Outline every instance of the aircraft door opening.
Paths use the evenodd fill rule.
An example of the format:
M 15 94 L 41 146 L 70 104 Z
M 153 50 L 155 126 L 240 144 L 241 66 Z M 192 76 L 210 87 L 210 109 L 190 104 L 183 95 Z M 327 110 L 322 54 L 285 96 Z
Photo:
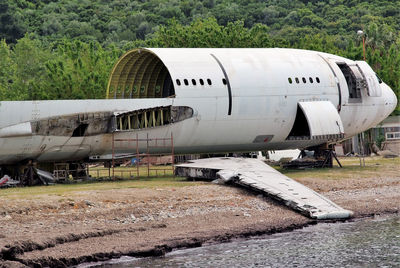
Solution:
M 346 80 L 349 93 L 349 102 L 354 103 L 361 103 L 362 99 L 361 94 L 362 90 L 366 90 L 367 86 L 366 81 L 360 70 L 357 65 L 349 65 L 345 63 L 336 63 L 342 72 Z
M 310 132 L 306 117 L 305 117 L 304 113 L 300 107 L 298 105 L 297 109 L 295 121 L 291 131 L 287 139 L 289 140 L 293 140 L 297 139 L 301 140 L 310 139 Z

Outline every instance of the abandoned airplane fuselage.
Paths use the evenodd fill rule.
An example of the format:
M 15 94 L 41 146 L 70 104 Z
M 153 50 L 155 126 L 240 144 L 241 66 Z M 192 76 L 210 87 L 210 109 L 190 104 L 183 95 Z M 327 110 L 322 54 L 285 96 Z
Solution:
M 107 91 L 108 99 L 96 100 L 18 101 L 0 102 L 0 165 L 6 165 L 28 161 L 49 162 L 86 159 L 92 157 L 110 154 L 112 149 L 112 136 L 117 139 L 144 138 L 148 135 L 155 138 L 168 138 L 173 133 L 175 153 L 186 153 L 248 151 L 278 149 L 303 148 L 334 141 L 355 135 L 377 124 L 389 115 L 396 108 L 397 100 L 392 90 L 378 78 L 368 64 L 362 61 L 354 61 L 333 55 L 312 51 L 289 49 L 167 49 L 137 49 L 124 54 L 116 64 L 111 74 Z M 129 153 L 136 149 L 136 143 L 120 142 L 115 144 L 115 153 Z M 146 146 L 145 142 L 141 142 L 138 149 L 143 151 Z

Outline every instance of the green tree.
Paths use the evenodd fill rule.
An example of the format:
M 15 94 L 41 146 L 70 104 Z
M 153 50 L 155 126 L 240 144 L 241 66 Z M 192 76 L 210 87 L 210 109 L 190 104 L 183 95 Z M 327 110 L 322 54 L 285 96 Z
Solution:
M 14 83 L 15 75 L 15 65 L 11 57 L 11 51 L 5 40 L 6 39 L 4 39 L 0 41 L 0 72 L 0 100 L 7 100 L 14 99 L 11 97 L 13 97 L 11 93 L 12 89 L 12 84 Z
M 244 0 L 204 0 L 200 1 L 190 0 L 176 1 L 152 0 L 146 1 L 116 0 L 45 0 L 1 0 L 0 5 L 0 40 L 5 39 L 0 45 L 0 98 L 5 99 L 99 98 L 104 96 L 109 72 L 118 56 L 126 50 L 139 47 L 288 47 L 318 50 L 341 55 L 356 60 L 362 60 L 362 42 L 355 32 L 362 28 L 366 34 L 367 61 L 386 83 L 394 89 L 399 97 L 400 79 L 399 39 L 400 33 L 400 6 L 397 1 L 387 0 L 350 1 L 338 0 L 323 1 L 285 0 L 278 1 Z M 29 33 L 23 38 L 25 32 Z
M 17 39 L 23 37 L 25 30 L 21 14 L 16 7 L 11 5 L 8 1 L 2 1 L 0 4 L 0 40 L 4 39 L 8 42 L 15 43 Z
M 270 42 L 268 32 L 268 28 L 264 25 L 259 24 L 250 29 L 244 27 L 244 21 L 231 22 L 224 26 L 218 24 L 215 18 L 209 18 L 207 19 L 198 19 L 189 25 L 185 26 L 175 20 L 171 20 L 168 26 L 160 27 L 159 31 L 157 31 L 153 39 L 149 40 L 150 45 L 162 47 L 266 47 L 270 45 Z
M 12 56 L 15 66 L 15 79 L 12 85 L 12 90 L 13 98 L 18 99 L 27 99 L 34 100 L 47 99 L 51 98 L 52 92 L 46 88 L 45 69 L 45 63 L 51 56 L 48 50 L 43 48 L 39 40 L 35 39 L 31 35 L 27 35 L 19 40 L 18 41 L 14 48 Z
M 105 51 L 98 42 L 92 42 L 88 44 L 77 40 L 71 41 L 64 39 L 61 43 L 57 45 L 56 57 L 46 63 L 47 77 L 47 82 L 55 92 L 54 98 L 61 99 L 82 99 L 86 98 L 90 99 L 101 98 L 105 98 L 105 90 L 108 80 L 108 76 L 111 70 L 113 64 L 119 55 L 119 51 L 114 46 Z

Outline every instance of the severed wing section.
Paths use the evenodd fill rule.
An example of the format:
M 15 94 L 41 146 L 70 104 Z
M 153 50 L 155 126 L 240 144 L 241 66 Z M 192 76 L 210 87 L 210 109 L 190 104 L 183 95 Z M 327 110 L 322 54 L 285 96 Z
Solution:
M 328 199 L 307 187 L 282 174 L 258 159 L 244 158 L 211 158 L 207 159 L 193 160 L 191 163 L 176 165 L 176 174 L 182 176 L 212 179 L 219 178 L 225 181 L 244 186 L 251 189 L 259 191 L 269 196 L 282 202 L 287 206 L 295 210 L 312 218 L 323 220 L 326 219 L 343 219 L 351 217 L 352 212 L 342 208 Z

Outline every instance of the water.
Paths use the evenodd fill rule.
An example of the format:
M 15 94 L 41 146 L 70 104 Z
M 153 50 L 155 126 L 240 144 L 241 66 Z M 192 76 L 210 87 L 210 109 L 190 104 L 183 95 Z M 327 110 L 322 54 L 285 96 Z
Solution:
M 400 216 L 385 218 L 377 218 L 345 223 L 322 223 L 292 232 L 277 234 L 251 239 L 176 251 L 168 254 L 164 257 L 137 259 L 126 257 L 122 259 L 112 261 L 115 263 L 103 263 L 101 267 L 121 268 L 126 267 L 230 267 L 400 267 Z

